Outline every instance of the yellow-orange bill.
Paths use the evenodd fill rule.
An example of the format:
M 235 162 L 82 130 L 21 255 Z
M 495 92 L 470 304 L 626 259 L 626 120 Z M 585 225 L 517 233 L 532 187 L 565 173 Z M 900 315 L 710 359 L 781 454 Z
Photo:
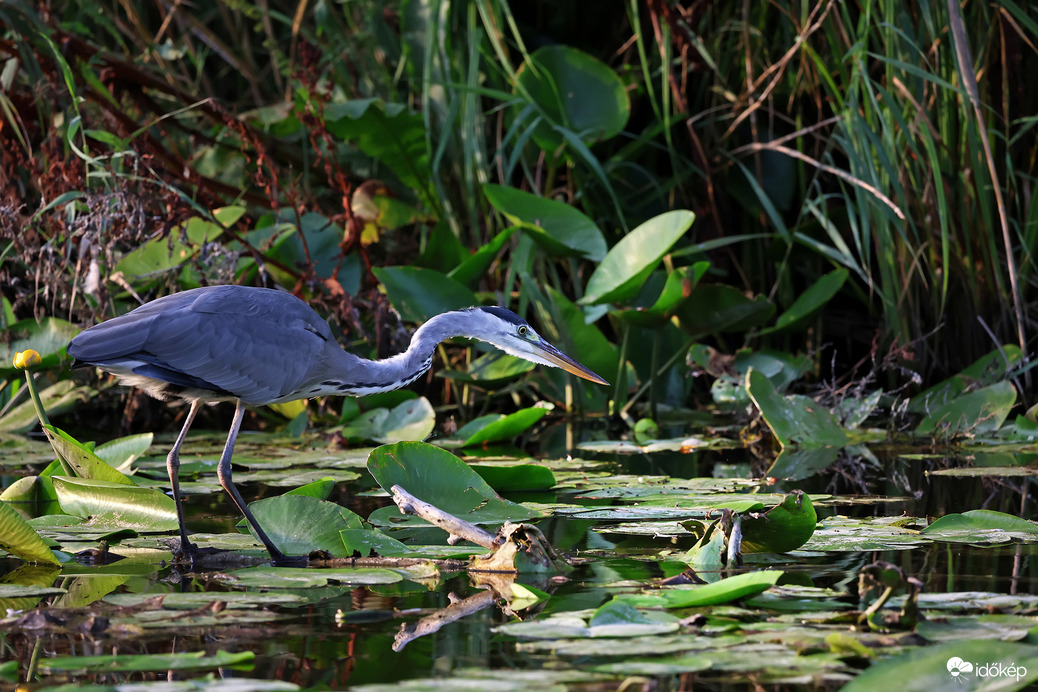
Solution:
M 541 350 L 544 357 L 558 367 L 579 377 L 600 384 L 605 385 L 609 384 L 606 380 L 560 351 L 550 344 L 544 341 L 541 341 L 536 344 Z

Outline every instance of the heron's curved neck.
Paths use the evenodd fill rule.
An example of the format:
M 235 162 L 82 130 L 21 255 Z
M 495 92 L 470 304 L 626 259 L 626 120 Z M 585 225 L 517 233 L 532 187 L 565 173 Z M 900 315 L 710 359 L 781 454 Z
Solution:
M 408 385 L 420 378 L 431 366 L 436 346 L 442 341 L 461 334 L 453 318 L 456 314 L 451 312 L 435 316 L 421 326 L 413 335 L 408 349 L 402 353 L 383 359 L 371 361 L 358 358 L 349 354 L 344 354 L 353 361 L 347 363 L 334 393 L 358 396 L 394 390 Z

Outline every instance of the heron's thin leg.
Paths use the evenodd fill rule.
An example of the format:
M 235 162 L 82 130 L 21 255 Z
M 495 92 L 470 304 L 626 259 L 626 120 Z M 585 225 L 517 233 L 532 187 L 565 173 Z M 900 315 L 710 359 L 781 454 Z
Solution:
M 194 547 L 188 538 L 183 507 L 181 501 L 179 483 L 180 449 L 201 405 L 201 401 L 195 400 L 191 404 L 184 424 L 176 440 L 167 457 L 167 468 L 176 509 L 181 542 L 180 551 L 185 554 L 193 551 Z
M 266 548 L 275 564 L 305 564 L 306 558 L 287 558 L 273 543 L 262 529 L 245 503 L 232 481 L 231 461 L 236 440 L 246 409 L 245 404 L 238 400 L 235 413 L 223 453 L 218 466 L 218 477 L 222 486 L 235 503 Z

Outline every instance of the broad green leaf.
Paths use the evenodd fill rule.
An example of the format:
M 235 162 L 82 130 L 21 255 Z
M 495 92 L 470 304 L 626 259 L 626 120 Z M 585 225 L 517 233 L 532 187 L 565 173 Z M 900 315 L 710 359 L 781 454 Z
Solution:
M 949 514 L 937 519 L 919 532 L 932 539 L 962 542 L 986 542 L 991 539 L 990 532 L 994 530 L 1011 534 L 1015 537 L 1031 541 L 1038 540 L 1038 523 L 1012 515 L 990 510 L 972 510 L 957 514 Z
M 484 275 L 506 243 L 517 230 L 517 226 L 512 226 L 501 231 L 488 243 L 479 247 L 475 252 L 448 273 L 450 278 L 470 288 Z
M 897 690 L 901 692 L 930 692 L 956 689 L 961 685 L 964 689 L 979 690 L 1023 690 L 1038 680 L 1038 646 L 1014 642 L 991 640 L 965 640 L 923 647 L 877 661 L 841 688 L 843 692 L 873 692 L 877 690 Z M 979 678 L 976 666 L 992 666 L 998 671 L 1012 668 L 1014 675 L 986 675 Z
M 798 395 L 784 396 L 778 393 L 771 381 L 762 373 L 752 369 L 747 374 L 746 385 L 748 393 L 769 427 L 783 446 L 825 446 L 844 447 L 849 440 L 830 412 L 807 397 Z
M 617 598 L 637 606 L 648 607 L 685 608 L 720 604 L 761 593 L 774 585 L 784 573 L 777 570 L 769 570 L 745 573 L 725 578 L 713 583 L 686 588 L 675 588 L 649 595 L 622 595 Z
M 613 137 L 623 129 L 629 117 L 630 103 L 624 83 L 612 69 L 587 53 L 562 44 L 540 47 L 519 67 L 517 93 L 531 99 L 543 121 L 533 133 L 533 138 L 544 152 L 554 152 L 565 140 L 553 128 L 560 128 L 576 134 L 587 144 Z
M 770 509 L 762 517 L 744 516 L 742 520 L 743 542 L 742 540 L 742 553 L 759 553 L 764 552 L 783 553 L 798 549 L 810 539 L 816 527 L 817 515 L 809 496 L 799 491 L 786 494 L 781 503 Z
M 983 356 L 959 373 L 927 389 L 913 397 L 909 403 L 908 411 L 912 413 L 927 414 L 948 403 L 952 402 L 969 389 L 993 384 L 1005 380 L 1008 372 L 1022 361 L 1019 345 L 1007 344 L 1000 349 L 995 350 Z
M 474 523 L 501 523 L 506 520 L 521 521 L 540 516 L 539 512 L 503 499 L 475 472 L 453 454 L 437 447 L 419 442 L 402 442 L 380 447 L 372 451 L 368 463 L 368 469 L 382 488 L 388 492 L 395 485 L 399 485 L 414 496 L 464 520 Z M 370 521 L 401 517 L 395 506 L 380 509 L 371 515 Z
M 3 333 L 4 337 L 0 342 L 0 378 L 8 379 L 16 375 L 21 377 L 21 373 L 12 366 L 15 354 L 30 349 L 37 351 L 44 358 L 38 369 L 47 369 L 57 367 L 60 363 L 62 354 L 67 343 L 82 330 L 63 319 L 52 317 L 45 317 L 40 320 L 26 319 L 11 324 Z
M 407 266 L 373 267 L 374 274 L 385 287 L 389 299 L 405 320 L 415 322 L 423 322 L 438 314 L 449 311 L 478 305 L 479 301 L 473 292 L 462 284 L 435 270 Z
M 339 534 L 342 530 L 364 528 L 360 517 L 340 505 L 304 495 L 285 494 L 249 503 L 250 507 L 257 521 L 277 547 L 287 555 L 294 556 L 307 555 L 314 551 L 323 550 L 335 557 L 344 557 L 348 555 Z
M 374 557 L 400 556 L 414 553 L 410 547 L 376 529 L 345 529 L 339 532 L 347 556 Z
M 994 433 L 1001 427 L 1015 403 L 1017 395 L 1015 388 L 1010 382 L 1004 381 L 958 396 L 945 404 L 938 407 L 923 419 L 915 430 L 915 434 L 945 439 L 964 434 L 975 435 Z
M 252 651 L 232 652 L 218 651 L 212 655 L 207 656 L 205 651 L 165 654 L 127 654 L 84 656 L 60 656 L 39 659 L 39 670 L 45 674 L 70 673 L 86 671 L 110 674 L 117 672 L 162 672 L 176 670 L 198 670 L 224 668 L 243 670 L 251 670 L 255 655 Z
M 778 317 L 774 326 L 760 330 L 762 335 L 790 328 L 801 324 L 813 314 L 824 306 L 840 289 L 850 273 L 845 269 L 837 269 L 821 277 L 809 288 L 799 295 L 792 305 L 782 314 Z
M 549 468 L 536 464 L 493 465 L 485 464 L 473 464 L 469 466 L 475 471 L 495 490 L 500 492 L 509 491 L 520 491 L 541 490 L 553 487 L 556 482 L 555 476 Z
M 382 443 L 390 443 L 411 440 L 424 440 L 432 433 L 435 426 L 435 413 L 430 402 L 424 397 L 405 400 L 391 409 L 379 408 L 359 415 L 342 429 L 343 436 L 349 439 L 358 439 L 371 440 Z
M 38 563 L 59 564 L 59 561 L 37 532 L 5 501 L 0 501 L 0 549 L 29 562 Z
M 696 216 L 691 211 L 678 210 L 664 213 L 643 223 L 622 238 L 610 250 L 595 269 L 588 281 L 585 296 L 579 301 L 583 304 L 593 304 L 625 301 L 636 296 L 645 280 L 671 248 L 690 228 Z
M 101 459 L 92 451 L 63 431 L 50 425 L 44 425 L 43 428 L 57 456 L 68 464 L 78 477 L 127 485 L 132 485 L 133 481 L 127 476 L 111 466 Z
M 469 383 L 485 389 L 489 389 L 499 386 L 516 378 L 536 368 L 536 364 L 521 358 L 509 355 L 495 349 L 480 356 L 471 363 L 466 371 L 440 371 L 437 375 L 452 380 Z
M 430 167 L 426 125 L 422 114 L 408 110 L 401 104 L 385 103 L 373 98 L 322 105 L 329 132 L 340 139 L 355 143 L 364 153 L 386 165 L 406 187 L 414 193 L 429 210 L 438 210 L 441 206 L 432 183 L 433 177 Z
M 562 202 L 528 193 L 511 187 L 490 184 L 483 187 L 484 194 L 497 211 L 503 215 L 512 223 L 526 231 L 542 247 L 553 254 L 583 257 L 594 262 L 600 262 L 606 254 L 606 242 L 601 231 L 590 219 L 577 209 Z
M 165 532 L 178 529 L 175 505 L 172 498 L 155 489 L 139 487 L 135 485 L 94 479 L 53 476 L 52 481 L 63 511 L 74 516 L 90 519 L 92 523 L 115 527 L 123 527 L 147 531 Z
M 776 479 L 791 480 L 799 480 L 810 477 L 827 469 L 835 462 L 842 447 L 834 446 L 791 446 L 783 448 L 768 469 L 765 476 Z
M 724 332 L 742 332 L 762 325 L 770 320 L 775 311 L 775 306 L 763 296 L 748 297 L 735 288 L 721 284 L 700 284 L 694 287 L 689 298 L 680 304 L 676 311 L 679 326 L 685 331 L 695 336 Z
M 229 226 L 236 222 L 245 212 L 245 207 L 233 206 L 216 210 L 213 215 L 219 223 L 215 223 L 205 218 L 193 217 L 172 231 L 168 236 L 155 238 L 123 256 L 116 266 L 116 271 L 121 272 L 130 277 L 150 277 L 180 266 L 196 255 L 205 243 L 213 242 L 223 234 L 223 226 Z
M 479 418 L 480 424 L 473 428 L 471 424 L 462 427 L 457 433 L 457 437 L 463 440 L 462 446 L 473 446 L 512 439 L 524 432 L 543 418 L 554 407 L 550 405 L 546 406 L 541 405 L 522 409 L 511 414 L 494 416 L 492 421 L 489 416 Z
M 72 380 L 61 380 L 39 392 L 41 402 L 48 416 L 56 416 L 69 410 L 95 396 L 97 392 L 94 388 L 86 386 L 77 386 Z M 9 409 L 0 418 L 0 432 L 25 432 L 36 426 L 39 422 L 35 407 L 31 399 L 26 399 L 19 404 Z
M 335 486 L 336 482 L 335 478 L 328 476 L 293 489 L 285 493 L 287 495 L 300 495 L 312 497 L 322 500 L 327 500 Z
M 17 480 L 6 488 L 0 495 L 0 500 L 10 503 L 12 507 L 32 517 L 38 517 L 50 514 L 60 514 L 61 510 L 50 476 L 41 476 L 25 476 Z
M 109 465 L 115 468 L 128 467 L 132 462 L 145 453 L 152 443 L 154 437 L 153 433 L 142 433 L 118 438 L 97 446 L 94 450 L 95 455 Z
M 664 285 L 658 296 L 650 306 L 633 308 L 613 311 L 615 315 L 626 322 L 638 326 L 653 328 L 659 327 L 666 323 L 681 303 L 690 295 L 692 290 L 709 266 L 709 262 L 703 261 L 689 267 L 679 267 L 666 276 Z

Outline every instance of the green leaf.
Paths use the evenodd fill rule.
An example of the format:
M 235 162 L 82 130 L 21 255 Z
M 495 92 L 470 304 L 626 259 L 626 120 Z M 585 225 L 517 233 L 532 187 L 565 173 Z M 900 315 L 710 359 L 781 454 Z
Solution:
M 97 446 L 94 450 L 94 454 L 100 459 L 109 465 L 117 469 L 124 466 L 128 467 L 132 462 L 145 453 L 152 443 L 154 437 L 153 433 L 142 433 L 118 438 Z
M 615 597 L 639 606 L 662 606 L 668 608 L 683 608 L 715 605 L 758 594 L 773 586 L 784 573 L 776 570 L 768 570 L 740 574 L 711 583 L 690 588 L 678 588 L 670 589 L 654 595 L 624 595 Z
M 414 192 L 429 210 L 438 210 L 441 206 L 431 182 L 433 178 L 429 160 L 429 150 L 424 119 L 421 113 L 408 110 L 401 104 L 385 103 L 373 98 L 323 105 L 328 131 L 340 139 L 354 142 L 364 153 L 386 165 L 408 189 Z
M 762 373 L 752 369 L 747 373 L 746 388 L 751 398 L 760 411 L 763 418 L 783 446 L 822 446 L 843 447 L 850 441 L 829 411 L 809 398 L 798 395 L 784 396 L 778 393 L 771 381 Z
M 518 227 L 512 226 L 501 231 L 488 243 L 479 247 L 475 252 L 448 273 L 450 278 L 470 288 L 484 275 L 508 240 L 516 231 Z
M 118 672 L 161 672 L 175 670 L 197 670 L 223 668 L 231 668 L 241 670 L 251 670 L 255 654 L 249 650 L 235 653 L 219 651 L 209 657 L 204 650 L 196 652 L 165 654 L 140 654 L 81 656 L 59 656 L 40 659 L 39 670 L 46 674 L 81 672 L 111 673 Z
M 363 529 L 363 522 L 359 516 L 342 506 L 313 497 L 304 495 L 285 494 L 249 503 L 249 507 L 260 525 L 274 544 L 287 555 L 306 555 L 317 550 L 325 550 L 334 557 L 344 557 L 350 554 L 343 545 L 340 532 L 346 529 Z
M 85 386 L 77 386 L 72 380 L 61 380 L 39 392 L 42 405 L 48 416 L 56 416 L 69 410 L 95 396 L 97 392 L 94 388 Z M 38 417 L 32 399 L 28 399 L 9 409 L 0 419 L 0 432 L 26 432 L 38 424 Z
M 814 532 L 817 522 L 817 514 L 808 495 L 797 490 L 786 495 L 780 503 L 766 512 L 763 517 L 745 516 L 742 520 L 743 536 L 742 553 L 759 553 L 764 552 L 783 553 L 798 549 L 810 539 Z
M 329 476 L 314 481 L 290 490 L 283 494 L 290 495 L 299 495 L 317 498 L 320 500 L 327 500 L 336 483 L 336 479 Z
M 925 414 L 956 399 L 969 389 L 993 384 L 1005 380 L 1010 370 L 1021 362 L 1022 358 L 1019 346 L 1007 343 L 999 350 L 995 350 L 983 356 L 959 373 L 927 389 L 913 397 L 909 403 L 908 411 L 912 413 Z
M 0 501 L 0 549 L 29 562 L 37 563 L 60 564 L 53 552 L 34 529 L 5 501 Z
M 485 464 L 473 464 L 469 467 L 476 472 L 496 491 L 527 491 L 548 489 L 554 486 L 556 482 L 555 476 L 549 468 L 536 464 L 491 465 Z
M 44 430 L 57 456 L 68 464 L 78 477 L 127 485 L 133 485 L 133 481 L 127 476 L 108 464 L 80 442 L 63 431 L 50 425 L 42 425 Z
M 589 304 L 626 301 L 636 295 L 649 275 L 671 248 L 690 228 L 695 218 L 692 212 L 684 210 L 676 210 L 659 215 L 645 222 L 623 237 L 606 255 L 589 278 L 585 295 L 579 302 Z
M 346 529 L 339 532 L 347 556 L 374 557 L 401 556 L 413 553 L 412 549 L 403 543 L 391 537 L 380 531 L 371 529 Z
M 375 267 L 372 272 L 384 286 L 391 302 L 405 320 L 415 322 L 423 322 L 435 315 L 449 311 L 478 305 L 479 301 L 473 292 L 460 283 L 435 270 L 408 266 Z
M 919 532 L 933 539 L 961 542 L 985 542 L 991 539 L 990 532 L 995 531 L 1009 533 L 1014 537 L 1032 541 L 1038 538 L 1038 523 L 1015 516 L 991 510 L 972 510 L 959 514 L 949 514 L 939 518 Z M 984 531 L 989 535 L 980 535 Z
M 536 368 L 536 364 L 521 358 L 509 355 L 497 350 L 485 353 L 470 363 L 468 371 L 457 371 L 451 370 L 438 372 L 438 376 L 456 381 L 469 383 L 484 389 L 492 389 L 512 380 Z
M 390 443 L 411 440 L 424 440 L 432 433 L 435 426 L 435 413 L 430 402 L 424 396 L 406 400 L 391 409 L 379 408 L 359 415 L 342 429 L 343 436 L 349 439 L 364 439 L 384 443 Z
M 703 261 L 689 267 L 679 267 L 667 275 L 664 286 L 652 306 L 618 310 L 613 313 L 622 320 L 636 326 L 655 328 L 663 326 L 670 318 L 674 312 L 687 298 L 709 266 L 709 262 Z
M 81 330 L 67 321 L 52 317 L 44 317 L 38 321 L 32 318 L 21 320 L 10 325 L 3 333 L 4 338 L 0 340 L 0 378 L 7 379 L 20 374 L 12 365 L 15 354 L 30 349 L 37 351 L 44 358 L 38 369 L 56 368 L 60 363 L 65 346 Z
M 770 320 L 776 309 L 774 305 L 763 296 L 748 297 L 735 288 L 720 284 L 700 284 L 694 287 L 688 299 L 681 303 L 676 312 L 680 327 L 688 333 L 697 336 L 722 332 L 742 332 L 762 325 Z
M 558 255 L 583 257 L 595 262 L 601 261 L 606 254 L 606 241 L 600 229 L 583 213 L 568 204 L 505 186 L 490 184 L 483 187 L 485 195 L 494 208 L 511 222 L 525 231 L 546 251 Z
M 1021 643 L 995 640 L 966 640 L 928 646 L 877 661 L 860 673 L 842 688 L 842 692 L 872 692 L 876 690 L 897 690 L 901 692 L 928 692 L 957 689 L 956 681 L 961 679 L 964 689 L 991 690 L 999 689 L 1014 690 L 1024 689 L 1038 680 L 1038 647 Z M 1012 669 L 1013 675 L 989 675 L 979 679 L 976 666 L 993 666 L 997 670 Z
M 533 138 L 544 152 L 553 152 L 564 142 L 563 137 L 554 128 L 564 129 L 577 134 L 583 142 L 589 143 L 613 137 L 623 129 L 629 116 L 630 104 L 624 84 L 613 70 L 587 53 L 565 45 L 557 44 L 538 48 L 520 67 L 517 73 L 517 91 L 531 100 L 544 122 L 534 131 Z
M 996 432 L 1003 424 L 1016 401 L 1017 393 L 1011 382 L 1003 381 L 960 396 L 939 407 L 923 419 L 915 430 L 915 434 L 943 439 L 965 434 L 978 435 Z
M 840 289 L 848 277 L 849 273 L 846 269 L 837 269 L 821 277 L 810 287 L 798 296 L 790 308 L 778 317 L 774 326 L 760 330 L 761 335 L 779 331 L 799 325 L 806 321 L 811 315 L 824 306 Z
M 541 405 L 522 409 L 511 414 L 494 416 L 490 421 L 491 416 L 485 416 L 478 419 L 479 425 L 474 428 L 471 423 L 464 426 L 458 431 L 457 436 L 463 440 L 462 446 L 475 446 L 505 440 L 511 440 L 527 430 L 539 421 L 554 407 L 550 405 L 545 406 Z
M 419 442 L 402 442 L 377 448 L 369 456 L 368 469 L 382 488 L 388 492 L 395 485 L 399 485 L 416 497 L 468 522 L 494 524 L 506 521 L 522 521 L 540 516 L 540 512 L 503 499 L 475 472 L 453 454 L 437 447 Z M 378 509 L 368 518 L 373 524 L 385 519 L 388 524 L 402 522 L 389 520 L 402 517 L 395 506 Z
M 90 519 L 92 523 L 116 527 L 123 527 L 147 531 L 165 532 L 178 529 L 175 505 L 172 498 L 157 490 L 134 485 L 95 479 L 54 476 L 52 481 L 63 511 L 74 516 Z

